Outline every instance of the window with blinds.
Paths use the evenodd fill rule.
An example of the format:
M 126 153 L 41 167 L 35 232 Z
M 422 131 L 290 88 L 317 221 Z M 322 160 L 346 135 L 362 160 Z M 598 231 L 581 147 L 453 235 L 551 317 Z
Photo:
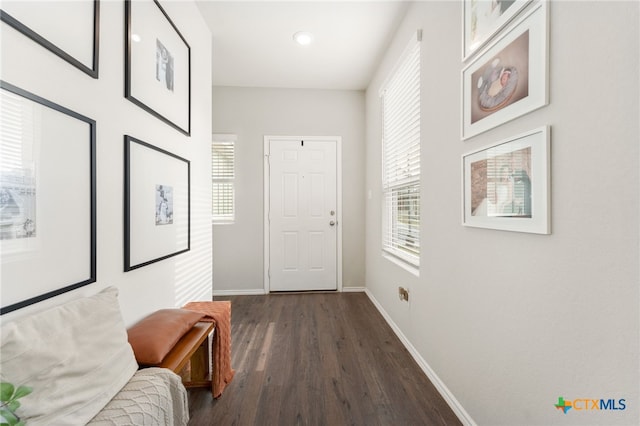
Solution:
M 215 223 L 230 223 L 234 221 L 235 217 L 235 193 L 234 189 L 235 169 L 235 137 L 227 135 L 219 140 L 214 139 L 212 143 L 212 221 Z
M 396 67 L 388 78 L 380 93 L 382 102 L 383 188 L 383 222 L 382 247 L 385 252 L 414 266 L 419 266 L 420 243 L 420 48 L 421 32 L 418 31 L 403 53 Z

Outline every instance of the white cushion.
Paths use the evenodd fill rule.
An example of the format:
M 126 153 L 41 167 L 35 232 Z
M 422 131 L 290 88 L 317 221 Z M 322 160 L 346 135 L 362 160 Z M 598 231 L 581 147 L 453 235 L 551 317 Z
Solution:
M 33 388 L 33 392 L 20 400 L 21 406 L 17 414 L 31 426 L 44 425 L 76 425 L 85 424 L 93 418 L 130 379 L 138 368 L 132 349 L 127 340 L 127 335 L 120 311 L 116 288 L 110 287 L 91 297 L 74 300 L 57 307 L 3 324 L 0 343 L 0 375 L 3 381 L 12 382 L 15 386 L 26 385 Z

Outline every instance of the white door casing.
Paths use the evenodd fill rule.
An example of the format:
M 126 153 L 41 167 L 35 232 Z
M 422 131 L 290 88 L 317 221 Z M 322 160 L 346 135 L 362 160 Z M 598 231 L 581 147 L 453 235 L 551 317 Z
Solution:
M 341 290 L 341 228 L 340 159 L 341 137 L 291 137 L 265 136 L 265 292 L 276 291 Z

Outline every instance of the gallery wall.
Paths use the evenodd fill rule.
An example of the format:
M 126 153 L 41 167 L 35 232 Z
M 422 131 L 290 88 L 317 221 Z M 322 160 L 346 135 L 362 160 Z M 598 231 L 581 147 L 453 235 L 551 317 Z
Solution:
M 345 91 L 225 87 L 215 86 L 213 90 L 213 132 L 236 134 L 236 176 L 235 180 L 236 218 L 234 224 L 216 225 L 213 230 L 213 260 L 214 294 L 264 293 L 264 225 L 263 190 L 264 136 L 342 136 L 343 216 L 342 230 L 343 234 L 343 288 L 364 287 L 364 189 L 364 93 L 360 91 Z
M 211 247 L 210 200 L 211 70 L 211 35 L 194 2 L 160 2 L 191 48 L 191 137 L 186 136 L 124 98 L 124 59 L 125 55 L 124 2 L 101 1 L 100 8 L 99 79 L 94 79 L 70 65 L 4 23 L 1 27 L 2 80 L 22 88 L 95 120 L 97 124 L 96 160 L 97 182 L 97 282 L 34 305 L 3 315 L 2 320 L 8 320 L 79 297 L 93 294 L 108 286 L 117 286 L 125 323 L 129 325 L 156 309 L 179 306 L 190 300 L 211 300 Z M 186 253 L 125 273 L 123 258 L 123 201 L 124 145 L 123 138 L 125 133 L 189 160 L 191 164 L 191 249 Z M 67 23 L 65 16 L 55 16 L 55 10 L 50 21 L 65 23 L 58 29 L 62 31 Z M 49 280 L 50 270 L 37 271 L 42 280 Z M 13 289 L 2 285 L 2 296 L 10 295 Z M 65 205 L 58 210 L 42 214 L 62 215 Z M 65 252 L 68 248 L 63 240 L 56 249 Z
M 639 258 L 639 128 L 639 8 L 637 2 L 549 2 L 549 105 L 463 142 L 461 138 L 461 7 L 459 2 L 414 2 L 366 92 L 366 187 L 374 196 L 366 204 L 366 266 L 367 290 L 466 423 L 484 425 L 638 424 Z M 422 119 L 421 242 L 420 277 L 413 275 L 381 256 L 381 133 L 379 89 L 415 30 L 422 28 Z M 546 124 L 551 127 L 551 235 L 541 235 L 462 227 L 462 155 Z M 567 400 L 584 399 L 627 400 L 625 410 L 571 410 L 566 414 L 554 407 L 561 395 Z M 398 299 L 398 285 L 410 288 L 409 303 Z

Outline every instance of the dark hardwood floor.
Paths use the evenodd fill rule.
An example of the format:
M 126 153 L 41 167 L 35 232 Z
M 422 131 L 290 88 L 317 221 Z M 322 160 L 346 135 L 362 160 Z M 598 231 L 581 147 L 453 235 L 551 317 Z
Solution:
M 364 293 L 305 293 L 301 294 L 274 294 L 263 296 L 235 296 L 216 300 L 232 300 L 232 366 L 236 371 L 234 379 L 217 401 L 212 398 L 210 392 L 204 389 L 189 390 L 190 425 L 258 425 L 262 426 L 321 425 L 335 426 L 346 425 L 457 425 L 461 423 Z

